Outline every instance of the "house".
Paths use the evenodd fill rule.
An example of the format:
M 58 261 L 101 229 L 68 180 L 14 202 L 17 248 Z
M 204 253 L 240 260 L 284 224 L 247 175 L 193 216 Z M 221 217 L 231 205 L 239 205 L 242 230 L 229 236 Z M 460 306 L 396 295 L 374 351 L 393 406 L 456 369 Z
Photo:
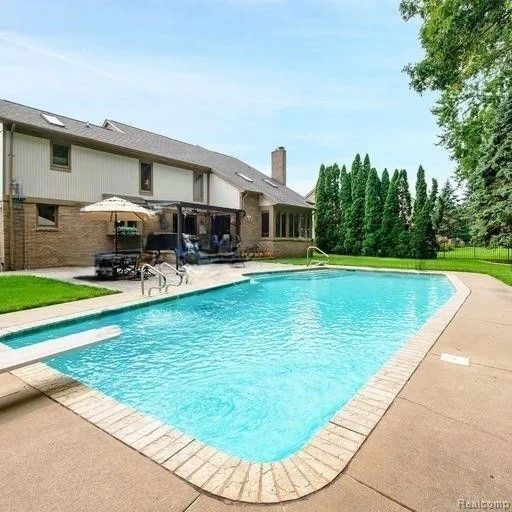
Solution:
M 177 212 L 181 211 L 183 232 L 205 237 L 214 234 L 238 233 L 247 248 L 257 244 L 265 251 L 277 256 L 303 255 L 311 241 L 312 208 L 305 198 L 286 186 L 286 150 L 281 146 L 271 153 L 271 177 L 233 157 L 108 119 L 101 126 L 0 99 L 0 261 L 8 269 L 92 264 L 94 253 L 112 250 L 114 227 L 106 223 L 93 222 L 78 212 L 83 206 L 115 194 L 161 212 L 155 225 L 140 227 L 146 231 L 176 232 Z
M 316 204 L 315 203 L 316 187 L 312 189 L 305 195 L 305 197 L 306 201 L 312 205 Z

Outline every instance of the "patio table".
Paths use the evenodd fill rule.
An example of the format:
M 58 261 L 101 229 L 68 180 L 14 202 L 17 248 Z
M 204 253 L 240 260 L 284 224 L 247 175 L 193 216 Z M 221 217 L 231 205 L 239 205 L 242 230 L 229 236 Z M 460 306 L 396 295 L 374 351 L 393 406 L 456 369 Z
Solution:
M 110 279 L 133 277 L 137 276 L 139 257 L 140 259 L 140 252 L 134 251 L 128 252 L 106 253 L 99 253 L 95 254 L 95 263 L 96 275 L 101 278 Z

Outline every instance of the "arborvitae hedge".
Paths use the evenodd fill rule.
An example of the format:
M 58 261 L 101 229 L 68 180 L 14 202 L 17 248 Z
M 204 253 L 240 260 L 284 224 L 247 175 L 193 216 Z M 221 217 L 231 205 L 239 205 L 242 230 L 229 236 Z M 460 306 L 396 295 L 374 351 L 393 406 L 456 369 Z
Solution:
M 437 193 L 437 182 L 433 180 L 431 192 L 428 196 L 424 169 L 420 166 L 418 170 L 416 184 L 416 200 L 412 200 L 409 188 L 406 170 L 395 170 L 391 181 L 387 169 L 384 169 L 380 180 L 376 169 L 371 168 L 370 157 L 366 155 L 363 162 L 357 153 L 349 173 L 344 165 L 340 171 L 337 163 L 327 167 L 321 165 L 316 190 L 316 244 L 325 251 L 344 254 L 426 258 L 435 258 L 437 253 L 437 244 L 432 221 Z

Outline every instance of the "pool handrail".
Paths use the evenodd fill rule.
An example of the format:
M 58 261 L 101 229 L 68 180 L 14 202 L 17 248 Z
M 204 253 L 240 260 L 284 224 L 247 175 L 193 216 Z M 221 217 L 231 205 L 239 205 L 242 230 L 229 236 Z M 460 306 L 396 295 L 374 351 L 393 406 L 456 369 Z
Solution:
M 188 284 L 189 276 L 188 272 L 185 268 L 181 269 L 176 268 L 164 261 L 160 263 L 160 268 L 165 267 L 170 269 L 173 273 L 177 275 L 180 279 L 179 283 L 177 284 L 178 286 L 182 284 L 184 279 L 185 279 L 185 284 Z M 166 288 L 165 292 L 169 286 L 174 286 L 171 283 L 166 286 Z M 164 274 L 165 276 L 170 275 L 168 274 Z
M 161 291 L 162 289 L 166 289 L 167 281 L 165 274 L 153 266 L 145 262 L 140 268 L 141 290 L 142 295 L 144 295 L 145 288 L 144 284 L 146 271 L 150 271 L 151 273 L 155 273 L 159 278 L 159 282 L 158 286 L 153 286 L 148 289 L 148 296 L 150 296 L 153 289 Z M 163 278 L 163 284 L 161 283 Z
M 312 259 L 310 260 L 310 250 L 313 250 L 313 254 L 311 256 L 313 256 L 315 251 L 320 253 L 323 255 L 327 258 L 327 264 L 329 264 L 329 255 L 316 246 L 309 246 L 307 249 L 307 267 L 308 267 L 314 263 L 316 264 L 320 264 L 322 262 Z

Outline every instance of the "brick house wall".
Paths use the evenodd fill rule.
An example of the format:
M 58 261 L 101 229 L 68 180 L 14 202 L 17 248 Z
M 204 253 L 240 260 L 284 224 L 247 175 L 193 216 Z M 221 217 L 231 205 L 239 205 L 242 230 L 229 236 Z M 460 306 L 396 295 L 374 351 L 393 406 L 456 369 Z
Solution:
M 28 269 L 63 266 L 93 266 L 95 253 L 114 251 L 114 236 L 108 234 L 107 222 L 93 221 L 78 211 L 84 204 L 58 204 L 58 223 L 56 228 L 37 226 L 37 205 L 33 202 L 14 203 L 14 264 L 10 266 L 9 231 L 9 204 L 5 201 L 0 203 L 0 262 L 3 262 L 6 269 Z M 248 248 L 257 243 L 266 251 L 277 257 L 288 256 L 304 256 L 308 247 L 312 242 L 308 239 L 274 238 L 275 221 L 274 217 L 275 207 L 260 207 L 258 194 L 247 194 L 244 199 L 244 207 L 246 214 L 241 221 L 241 230 L 243 245 Z M 270 212 L 270 238 L 261 238 L 261 212 L 266 209 Z M 119 237 L 119 249 L 131 249 L 140 247 L 140 239 Z M 161 230 L 157 217 L 153 221 L 142 226 L 142 234 Z M 172 222 L 172 212 L 166 214 L 168 223 Z
M 37 208 L 35 203 L 19 203 L 14 205 L 14 227 L 15 231 L 14 260 L 12 267 L 9 265 L 7 228 L 4 231 L 6 265 L 13 269 L 27 269 L 63 266 L 91 266 L 94 262 L 94 254 L 98 252 L 108 252 L 114 250 L 114 235 L 108 235 L 107 222 L 92 221 L 78 211 L 84 205 L 58 205 L 58 223 L 56 228 L 42 227 L 37 227 Z M 119 237 L 119 249 L 138 247 L 140 243 L 138 238 L 127 238 Z M 7 227 L 7 218 L 4 224 Z
M 263 239 L 259 242 L 265 252 L 266 251 L 271 252 L 276 257 L 305 257 L 307 249 L 312 244 L 311 240 L 289 240 L 285 239 L 263 240 Z
M 242 217 L 241 226 L 241 236 L 243 244 L 246 248 L 248 248 L 255 244 L 260 242 L 261 234 L 261 209 L 259 205 L 259 194 L 249 193 L 244 196 L 243 203 L 243 208 L 245 211 L 245 216 Z
M 242 221 L 242 241 L 245 247 L 249 248 L 256 243 L 260 245 L 264 252 L 268 252 L 277 257 L 286 256 L 296 256 L 303 257 L 306 255 L 307 247 L 313 243 L 311 238 L 306 239 L 302 238 L 298 239 L 294 239 L 290 237 L 282 238 L 275 238 L 275 214 L 279 211 L 284 211 L 288 213 L 302 214 L 307 211 L 309 215 L 312 211 L 299 208 L 278 206 L 260 206 L 259 198 L 259 194 L 248 194 L 244 197 L 243 206 L 246 214 Z M 262 238 L 261 233 L 261 217 L 262 211 L 268 211 L 270 216 L 269 221 L 269 238 Z

